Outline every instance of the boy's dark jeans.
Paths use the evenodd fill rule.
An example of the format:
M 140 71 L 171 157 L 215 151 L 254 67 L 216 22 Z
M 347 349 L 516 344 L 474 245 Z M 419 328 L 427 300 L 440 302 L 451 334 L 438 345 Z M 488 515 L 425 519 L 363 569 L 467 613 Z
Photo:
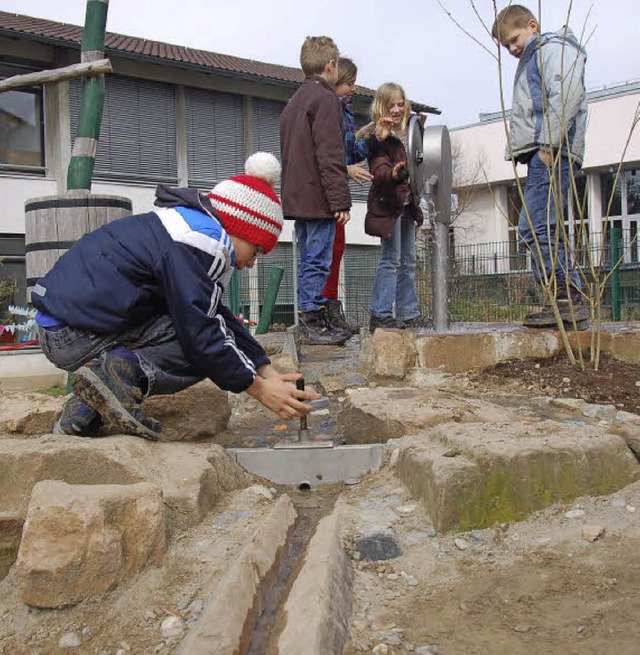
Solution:
M 147 379 L 148 384 L 147 395 L 170 394 L 187 388 L 205 378 L 196 367 L 186 360 L 169 316 L 161 315 L 146 323 L 116 335 L 99 334 L 66 326 L 47 329 L 38 325 L 40 345 L 46 357 L 59 368 L 69 371 L 74 371 L 103 352 L 123 346 L 137 355 L 142 370 Z
M 528 164 L 528 173 L 524 193 L 524 204 L 530 214 L 530 223 L 524 207 L 520 213 L 518 227 L 519 235 L 530 248 L 532 255 L 534 277 L 539 284 L 543 278 L 543 271 L 550 277 L 554 269 L 559 292 L 563 292 L 566 298 L 567 278 L 574 289 L 581 289 L 582 285 L 572 254 L 565 249 L 564 232 L 556 227 L 557 217 L 564 215 L 557 210 L 555 196 L 559 193 L 565 204 L 570 198 L 570 167 L 575 165 L 563 156 L 554 171 L 556 182 L 552 191 L 550 177 L 552 169 L 548 168 L 537 151 Z

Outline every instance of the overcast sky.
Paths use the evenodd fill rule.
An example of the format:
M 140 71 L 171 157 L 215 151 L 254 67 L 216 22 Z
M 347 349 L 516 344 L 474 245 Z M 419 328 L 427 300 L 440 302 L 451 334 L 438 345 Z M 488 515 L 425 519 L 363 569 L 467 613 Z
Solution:
M 402 5 L 392 0 L 313 0 L 307 3 L 303 0 L 180 0 L 110 0 L 107 27 L 109 31 L 278 64 L 297 67 L 300 47 L 306 35 L 328 35 L 334 39 L 345 56 L 350 56 L 359 67 L 358 83 L 374 88 L 386 81 L 395 81 L 403 85 L 409 97 L 442 109 L 440 121 L 452 128 L 476 122 L 480 112 L 498 111 L 500 107 L 499 76 L 496 61 L 447 16 L 441 4 L 463 28 L 495 53 L 495 49 L 468 0 L 422 0 Z M 640 58 L 638 54 L 638 0 L 573 0 L 569 24 L 587 46 L 587 89 L 593 89 L 640 78 Z M 0 0 L 0 10 L 83 25 L 86 7 L 86 0 Z M 555 31 L 565 23 L 570 2 L 566 0 L 523 2 L 537 14 L 540 6 L 543 31 Z M 503 72 L 506 100 L 509 104 L 516 61 L 504 51 Z M 474 5 L 490 29 L 494 14 L 492 0 L 475 0 Z

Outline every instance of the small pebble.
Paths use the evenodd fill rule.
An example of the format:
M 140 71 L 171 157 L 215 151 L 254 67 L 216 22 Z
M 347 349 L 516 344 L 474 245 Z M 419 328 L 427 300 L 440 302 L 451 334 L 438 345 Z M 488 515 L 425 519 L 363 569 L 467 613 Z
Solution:
M 82 645 L 82 640 L 80 635 L 76 632 L 68 632 L 60 638 L 58 644 L 59 648 L 64 649 L 72 648 L 76 648 Z
M 631 513 L 633 513 L 636 511 L 636 507 L 629 504 L 627 505 L 626 506 L 626 510 Z
M 596 541 L 599 537 L 603 535 L 605 531 L 605 527 L 600 525 L 585 525 L 582 529 L 582 535 L 584 539 L 590 542 Z
M 570 510 L 564 513 L 565 518 L 571 519 L 584 517 L 583 516 L 585 515 L 585 511 L 581 509 L 573 509 L 575 510 Z
M 184 631 L 184 623 L 181 618 L 174 616 L 170 616 L 163 621 L 161 625 L 162 637 L 165 639 L 181 636 Z
M 360 480 L 361 479 L 355 478 L 349 478 L 345 480 L 344 481 L 345 484 L 350 486 L 359 484 Z
M 611 501 L 611 505 L 612 507 L 621 508 L 626 508 L 627 504 L 625 499 L 620 497 L 614 497 Z
M 454 540 L 454 542 L 456 546 L 459 550 L 463 551 L 467 549 L 469 545 L 467 541 L 463 539 L 458 538 Z

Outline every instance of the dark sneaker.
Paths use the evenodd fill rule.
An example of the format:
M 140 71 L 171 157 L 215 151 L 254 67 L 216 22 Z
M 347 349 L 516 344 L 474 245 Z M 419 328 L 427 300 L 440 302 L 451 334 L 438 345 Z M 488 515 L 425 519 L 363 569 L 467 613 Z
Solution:
M 573 302 L 571 306 L 568 300 L 557 300 L 559 314 L 565 328 L 574 329 L 574 321 L 576 330 L 585 330 L 588 326 L 590 316 L 588 308 L 581 302 Z M 523 327 L 554 329 L 558 327 L 557 321 L 551 305 L 545 305 L 542 310 L 528 315 L 523 319 Z
M 298 332 L 301 339 L 308 345 L 337 345 L 342 346 L 351 336 L 351 334 L 333 327 L 328 322 L 326 312 L 324 308 L 319 310 L 299 313 L 298 324 Z
M 576 301 L 570 302 L 566 300 L 558 300 L 558 307 L 561 319 L 565 325 L 569 326 L 574 323 L 579 323 L 588 322 L 590 318 L 590 312 L 588 307 L 580 301 Z
M 105 351 L 100 357 L 89 362 L 71 375 L 71 384 L 76 395 L 88 406 L 113 423 L 126 434 L 136 435 L 154 441 L 158 440 L 160 424 L 156 421 L 145 416 L 141 406 L 144 395 L 140 386 L 141 372 L 139 366 L 125 358 Z
M 61 413 L 53 428 L 52 433 L 58 435 L 67 435 L 83 437 L 95 437 L 103 423 L 101 415 L 97 412 L 91 409 L 75 396 L 73 394 L 65 403 Z
M 390 329 L 405 329 L 405 323 L 392 317 L 383 317 L 371 314 L 369 324 L 369 330 L 372 334 L 377 328 Z
M 329 322 L 333 327 L 347 332 L 351 334 L 357 334 L 359 331 L 359 326 L 349 323 L 346 319 L 342 303 L 340 300 L 327 300 L 326 308 Z
M 434 324 L 433 320 L 427 317 L 422 315 L 417 316 L 409 319 L 403 319 L 402 321 L 406 328 L 429 329 L 434 329 Z

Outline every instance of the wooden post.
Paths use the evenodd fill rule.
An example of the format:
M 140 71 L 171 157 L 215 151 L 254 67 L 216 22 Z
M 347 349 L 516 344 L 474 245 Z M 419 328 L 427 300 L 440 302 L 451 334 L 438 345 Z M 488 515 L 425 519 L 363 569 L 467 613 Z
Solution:
M 67 189 L 90 189 L 97 149 L 104 102 L 105 88 L 104 76 L 100 75 L 84 81 L 77 131 L 67 177 Z M 103 58 L 108 4 L 108 0 L 88 0 L 81 50 L 81 62 L 94 61 Z

